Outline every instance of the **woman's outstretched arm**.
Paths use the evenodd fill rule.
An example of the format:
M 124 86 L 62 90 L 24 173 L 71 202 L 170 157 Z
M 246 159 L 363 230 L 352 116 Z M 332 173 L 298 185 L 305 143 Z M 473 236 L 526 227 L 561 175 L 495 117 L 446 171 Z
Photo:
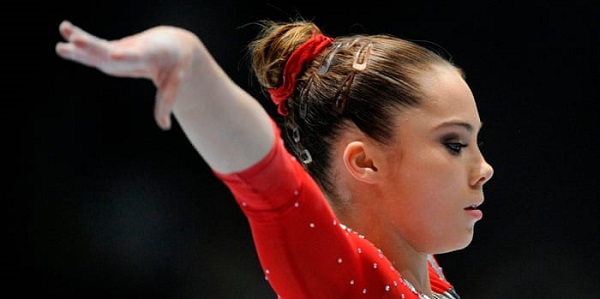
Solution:
M 242 170 L 256 163 L 268 153 L 274 142 L 274 131 L 268 114 L 258 102 L 230 79 L 214 59 L 198 37 L 185 29 L 167 26 L 158 26 L 118 40 L 105 40 L 86 32 L 67 21 L 63 21 L 58 28 L 65 41 L 57 43 L 56 52 L 61 57 L 99 70 L 109 75 L 120 77 L 143 78 L 152 80 L 157 89 L 154 113 L 158 126 L 167 131 L 171 126 L 170 116 L 172 112 L 189 140 L 211 168 L 222 173 L 229 173 Z M 64 82 L 64 87 L 69 88 L 69 82 Z

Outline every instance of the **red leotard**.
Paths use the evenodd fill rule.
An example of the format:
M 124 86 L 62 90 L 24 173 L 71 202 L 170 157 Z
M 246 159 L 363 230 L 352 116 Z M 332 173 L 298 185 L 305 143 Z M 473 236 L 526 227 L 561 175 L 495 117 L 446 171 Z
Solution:
M 280 129 L 273 123 L 277 137 L 271 150 L 260 162 L 238 173 L 229 174 L 215 173 L 229 188 L 248 219 L 259 259 L 267 279 L 279 298 L 286 299 L 346 298 L 350 299 L 363 298 L 419 298 L 419 294 L 405 282 L 382 252 L 361 235 L 342 225 L 332 211 L 318 186 L 291 154 L 285 148 L 279 135 Z M 431 284 L 434 292 L 440 294 L 453 292 L 452 287 L 445 279 L 432 255 L 429 268 Z

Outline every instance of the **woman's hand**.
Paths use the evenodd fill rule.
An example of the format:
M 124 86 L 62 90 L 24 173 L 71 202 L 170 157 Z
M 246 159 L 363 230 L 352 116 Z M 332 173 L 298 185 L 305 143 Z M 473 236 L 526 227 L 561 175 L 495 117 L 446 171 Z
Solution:
M 59 25 L 60 32 L 66 41 L 56 43 L 56 53 L 61 57 L 99 70 L 111 76 L 151 79 L 157 89 L 154 116 L 160 128 L 166 130 L 171 127 L 171 111 L 174 114 L 187 137 L 207 163 L 215 170 L 224 173 L 230 173 L 244 169 L 262 159 L 273 145 L 274 133 L 270 118 L 261 105 L 250 95 L 232 81 L 212 57 L 197 36 L 191 32 L 181 28 L 166 26 L 158 26 L 120 39 L 108 41 L 92 35 L 65 20 Z
M 154 113 L 158 126 L 166 130 L 171 127 L 170 116 L 173 104 L 177 96 L 181 81 L 189 67 L 194 50 L 200 43 L 196 36 L 183 29 L 166 26 L 158 26 L 124 38 L 110 41 L 99 38 L 75 26 L 66 20 L 59 25 L 59 31 L 66 41 L 57 43 L 55 52 L 62 58 L 96 68 L 109 75 L 121 77 L 144 78 L 152 80 L 157 89 L 157 93 Z

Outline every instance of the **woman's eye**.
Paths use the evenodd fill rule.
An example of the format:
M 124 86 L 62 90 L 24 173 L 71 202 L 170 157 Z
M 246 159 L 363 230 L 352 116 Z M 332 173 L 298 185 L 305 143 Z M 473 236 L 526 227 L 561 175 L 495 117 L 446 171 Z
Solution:
M 457 142 L 446 142 L 448 143 L 444 143 L 444 144 L 450 152 L 452 154 L 457 155 L 460 153 L 461 149 L 468 146 L 469 145 Z

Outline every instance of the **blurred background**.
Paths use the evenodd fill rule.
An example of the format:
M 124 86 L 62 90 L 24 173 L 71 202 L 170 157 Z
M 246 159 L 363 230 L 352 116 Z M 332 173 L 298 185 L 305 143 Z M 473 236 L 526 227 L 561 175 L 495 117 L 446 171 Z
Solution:
M 5 49 L 16 54 L 5 59 L 4 88 L 18 91 L 4 100 L 9 117 L 5 130 L 17 140 L 3 145 L 16 153 L 5 156 L 8 164 L 16 163 L 16 171 L 6 173 L 5 214 L 9 255 L 5 255 L 5 283 L 16 292 L 4 298 L 28 298 L 36 295 L 79 298 L 276 298 L 260 269 L 248 225 L 227 189 L 214 176 L 186 139 L 176 122 L 170 132 L 163 132 L 153 123 L 154 88 L 150 81 L 109 77 L 94 69 L 62 60 L 54 54 L 54 44 L 61 39 L 57 27 L 64 18 L 105 39 L 115 39 L 161 24 L 182 26 L 198 34 L 227 73 L 261 101 L 273 116 L 275 111 L 250 74 L 245 47 L 259 31 L 252 23 L 262 19 L 289 20 L 299 16 L 315 21 L 328 36 L 387 33 L 444 49 L 465 71 L 485 124 L 481 134 L 483 154 L 495 168 L 495 177 L 487 184 L 483 218 L 476 227 L 474 242 L 464 250 L 437 256 L 447 275 L 463 298 L 600 298 L 598 162 L 600 57 L 599 11 L 592 1 L 433 1 L 282 3 L 258 1 L 119 1 L 109 0 L 48 4 L 21 2 L 15 10 L 5 10 Z

